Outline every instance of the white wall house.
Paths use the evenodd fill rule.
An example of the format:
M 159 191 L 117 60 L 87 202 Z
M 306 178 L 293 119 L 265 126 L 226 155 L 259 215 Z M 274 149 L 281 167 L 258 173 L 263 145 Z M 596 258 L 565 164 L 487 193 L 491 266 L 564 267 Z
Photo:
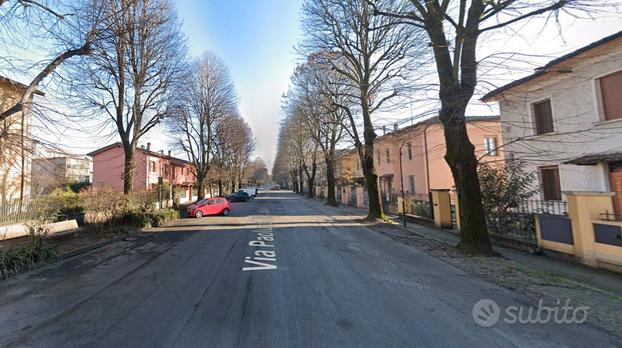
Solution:
M 526 169 L 537 173 L 542 200 L 564 200 L 564 191 L 612 191 L 616 193 L 614 200 L 618 215 L 622 213 L 622 31 L 550 62 L 534 74 L 497 89 L 484 96 L 484 102 L 499 102 L 506 160 L 521 159 L 526 163 Z

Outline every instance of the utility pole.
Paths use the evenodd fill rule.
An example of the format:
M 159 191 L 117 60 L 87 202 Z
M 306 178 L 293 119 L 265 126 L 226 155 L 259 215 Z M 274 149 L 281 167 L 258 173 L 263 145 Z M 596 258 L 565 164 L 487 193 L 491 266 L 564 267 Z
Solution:
M 403 147 L 407 140 L 403 139 L 402 140 L 399 150 L 399 158 L 400 172 L 401 190 L 402 204 L 402 208 L 403 226 L 406 227 L 406 222 L 405 203 L 405 195 L 404 188 L 403 173 L 402 156 L 403 158 L 402 151 Z

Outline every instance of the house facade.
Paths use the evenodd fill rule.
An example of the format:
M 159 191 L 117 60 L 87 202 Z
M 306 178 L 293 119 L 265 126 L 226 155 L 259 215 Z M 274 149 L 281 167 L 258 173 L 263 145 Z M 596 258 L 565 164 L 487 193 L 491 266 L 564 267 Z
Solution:
M 482 99 L 487 102 L 499 102 L 504 141 L 505 159 L 510 160 L 521 159 L 526 165 L 526 170 L 537 174 L 541 198 L 546 201 L 557 201 L 566 200 L 565 192 L 584 191 L 611 191 L 615 193 L 614 199 L 616 214 L 622 214 L 622 31 L 552 61 L 535 73 L 490 92 Z
M 385 134 L 377 138 L 374 144 L 376 172 L 379 178 L 380 190 L 385 208 L 393 208 L 397 194 L 401 193 L 402 178 L 405 193 L 414 200 L 427 201 L 430 190 L 437 189 L 451 189 L 454 185 L 451 171 L 444 158 L 446 148 L 443 127 L 439 119 L 435 117 Z M 500 163 L 504 161 L 501 130 L 498 116 L 472 116 L 467 118 L 467 130 L 470 140 L 474 144 L 476 157 L 482 162 L 491 162 Z M 367 196 L 363 191 L 362 170 L 357 151 L 353 149 L 340 154 L 336 167 L 336 174 L 341 184 L 342 203 L 359 206 L 365 206 L 363 199 Z M 400 167 L 400 148 L 402 155 Z M 357 204 L 352 204 L 356 197 Z M 361 189 L 354 188 L 353 183 Z M 361 191 L 353 194 L 353 190 Z
M 50 191 L 57 187 L 73 183 L 90 183 L 91 179 L 91 162 L 90 157 L 60 153 L 54 156 L 46 157 L 33 158 L 32 163 L 32 186 L 34 191 L 41 193 L 45 193 Z
M 420 200 L 427 200 L 429 191 L 435 189 L 451 189 L 454 185 L 453 177 L 451 171 L 444 158 L 446 146 L 443 127 L 439 119 L 435 117 L 389 133 L 377 138 L 375 144 L 375 151 L 376 169 L 380 179 L 381 192 L 385 200 L 389 200 L 391 194 L 401 193 L 401 183 L 402 177 L 404 182 L 404 191 Z M 502 140 L 499 118 L 495 116 L 469 116 L 467 120 L 467 132 L 471 141 L 475 147 L 475 154 L 480 162 L 503 162 Z M 402 155 L 400 171 L 400 147 Z
M 184 202 L 191 200 L 197 193 L 193 188 L 196 180 L 193 167 L 188 161 L 171 156 L 169 151 L 167 155 L 162 151 L 158 152 L 152 151 L 149 142 L 146 147 L 137 148 L 134 157 L 135 170 L 133 180 L 133 189 L 138 192 L 158 189 L 159 180 L 162 176 L 162 183 L 173 188 L 174 196 Z M 93 180 L 92 185 L 94 189 L 110 188 L 117 191 L 123 191 L 124 159 L 124 151 L 121 143 L 115 143 L 87 154 L 92 157 L 93 165 Z
M 29 198 L 31 191 L 31 166 L 33 143 L 29 134 L 29 129 L 31 113 L 28 110 L 14 114 L 0 122 L 0 164 L 0 202 L 3 204 L 19 198 Z M 12 107 L 16 102 L 20 100 L 27 86 L 7 78 L 0 76 L 0 110 L 4 111 Z M 40 96 L 45 96 L 41 91 L 35 91 L 35 95 Z

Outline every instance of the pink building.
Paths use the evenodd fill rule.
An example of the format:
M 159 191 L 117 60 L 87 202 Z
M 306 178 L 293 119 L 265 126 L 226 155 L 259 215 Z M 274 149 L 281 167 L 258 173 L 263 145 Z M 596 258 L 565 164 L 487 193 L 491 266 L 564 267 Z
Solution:
M 438 118 L 435 117 L 381 136 L 376 139 L 375 148 L 376 171 L 380 179 L 382 193 L 399 193 L 401 188 L 400 181 L 400 146 L 402 146 L 402 162 L 404 186 L 404 191 L 422 198 L 426 197 L 430 189 L 451 189 L 454 185 L 451 171 L 444 158 L 446 148 L 443 128 Z M 469 138 L 475 147 L 475 154 L 480 162 L 503 162 L 501 130 L 499 117 L 493 116 L 472 116 L 467 118 L 467 131 Z
M 171 185 L 176 193 L 175 197 L 184 202 L 192 199 L 193 195 L 192 188 L 196 180 L 192 167 L 188 161 L 173 157 L 169 153 L 151 151 L 149 142 L 146 148 L 142 147 L 136 149 L 134 157 L 135 170 L 133 180 L 133 189 L 138 192 L 156 189 L 158 184 L 158 178 L 162 176 L 164 185 Z M 118 142 L 94 151 L 87 155 L 93 157 L 93 178 L 92 185 L 94 189 L 111 188 L 117 191 L 123 191 L 124 153 L 122 144 Z
M 405 193 L 416 200 L 427 201 L 429 191 L 435 189 L 451 189 L 454 185 L 451 171 L 444 158 L 446 148 L 443 128 L 438 116 L 379 136 L 375 141 L 375 167 L 385 208 L 390 201 L 401 192 L 400 147 L 402 147 L 402 167 Z M 499 117 L 491 116 L 467 116 L 467 130 L 469 137 L 475 148 L 475 154 L 480 162 L 503 162 L 502 138 Z M 342 203 L 362 207 L 366 205 L 366 199 L 362 182 L 362 170 L 358 154 L 354 149 L 341 154 L 336 162 L 336 175 L 342 183 L 338 189 Z

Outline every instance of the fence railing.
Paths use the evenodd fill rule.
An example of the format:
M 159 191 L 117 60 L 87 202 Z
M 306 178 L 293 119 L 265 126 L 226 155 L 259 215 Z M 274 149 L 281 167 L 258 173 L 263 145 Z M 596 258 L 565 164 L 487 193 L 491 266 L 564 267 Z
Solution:
M 533 200 L 525 200 L 520 203 L 517 208 L 510 208 L 514 211 L 520 213 L 532 213 L 543 214 L 564 215 L 568 215 L 567 208 L 567 201 L 555 201 Z
M 25 200 L 21 203 L 17 200 L 13 200 L 2 203 L 0 203 L 0 225 L 5 225 L 38 219 L 48 211 L 48 202 L 42 200 L 28 199 L 30 200 Z
M 604 213 L 600 214 L 600 216 L 601 220 L 610 221 L 622 221 L 622 216 L 621 214 L 611 213 L 607 211 Z

